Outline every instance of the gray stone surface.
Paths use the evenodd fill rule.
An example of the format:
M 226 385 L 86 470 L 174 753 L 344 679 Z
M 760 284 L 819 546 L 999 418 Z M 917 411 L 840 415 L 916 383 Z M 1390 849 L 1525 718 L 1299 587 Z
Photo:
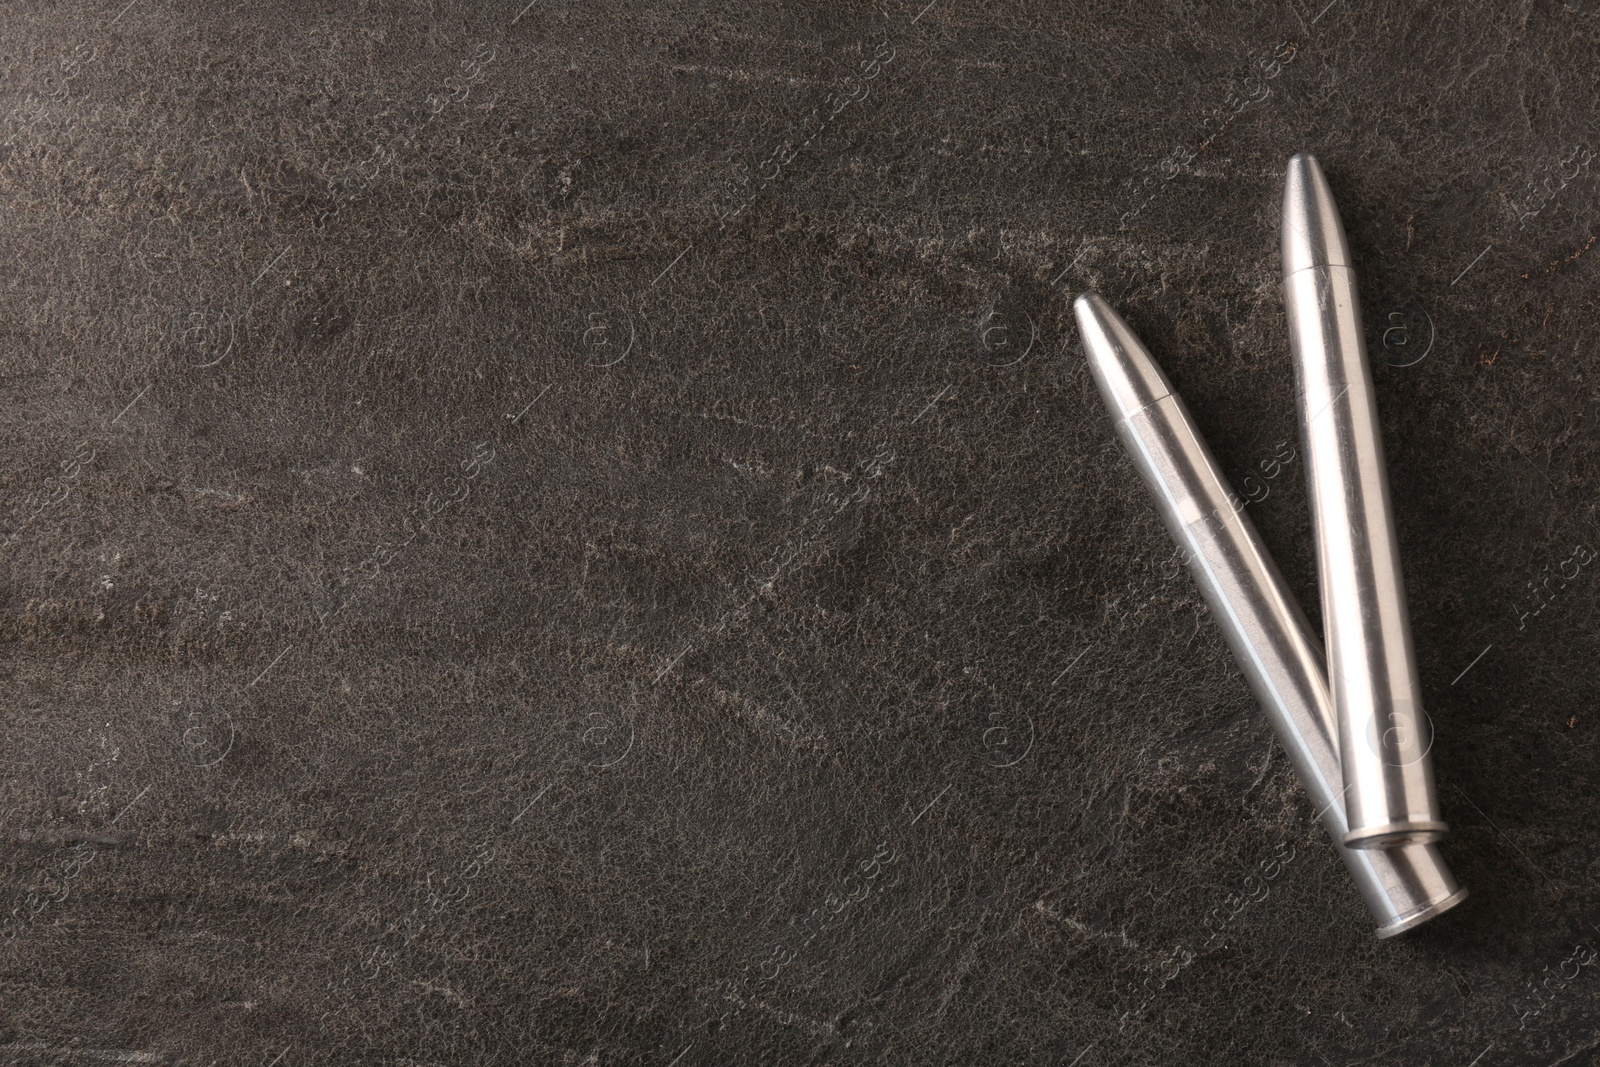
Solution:
M 15 1063 L 1117 1064 L 1586 1063 L 1598 1048 L 1595 603 L 1600 427 L 1595 358 L 1597 5 L 1589 0 L 1441 7 L 1344 1 L 1255 5 L 823 4 L 25 2 L 0 9 L 0 429 L 4 532 L 0 1057 Z M 1296 439 L 1276 247 L 1283 164 L 1293 150 L 1317 152 L 1343 204 L 1363 284 L 1452 862 L 1472 901 L 1413 935 L 1381 944 L 1108 426 L 1071 328 L 1070 297 L 1095 286 L 1140 330 L 1187 399 L 1314 619 L 1314 565 Z

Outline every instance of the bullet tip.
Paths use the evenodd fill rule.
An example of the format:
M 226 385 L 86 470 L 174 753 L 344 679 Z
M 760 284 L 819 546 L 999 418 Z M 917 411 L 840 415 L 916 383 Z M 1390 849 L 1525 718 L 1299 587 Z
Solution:
M 1322 170 L 1315 157 L 1308 153 L 1298 153 L 1290 158 L 1287 169 L 1282 222 L 1282 263 L 1284 276 L 1310 267 L 1351 265 L 1347 240 L 1337 206 Z
M 1091 291 L 1082 294 L 1074 300 L 1074 309 L 1090 368 L 1103 398 L 1118 419 L 1125 418 L 1170 394 L 1170 384 L 1143 344 L 1126 323 L 1100 295 Z

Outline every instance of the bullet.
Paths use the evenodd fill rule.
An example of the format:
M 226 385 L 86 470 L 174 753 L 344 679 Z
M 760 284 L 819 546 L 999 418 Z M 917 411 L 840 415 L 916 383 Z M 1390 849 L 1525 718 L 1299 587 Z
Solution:
M 1324 175 L 1314 157 L 1302 153 L 1289 160 L 1282 221 L 1284 295 L 1297 382 L 1297 397 L 1327 645 L 1327 674 L 1333 698 L 1349 831 L 1343 842 L 1353 848 L 1385 848 L 1438 841 L 1448 828 L 1440 816 L 1431 762 L 1432 726 L 1422 704 L 1373 385 L 1368 363 L 1356 284 L 1344 228 Z
M 1194 424 L 1188 410 L 1137 337 L 1101 297 L 1086 292 L 1073 305 L 1092 373 L 1115 422 L 1115 431 L 1152 494 L 1168 531 L 1189 557 L 1189 567 L 1228 644 L 1377 925 L 1377 937 L 1391 937 L 1439 915 L 1466 898 L 1435 845 L 1419 844 L 1380 850 L 1355 850 L 1342 845 L 1347 829 L 1334 713 L 1320 651 L 1302 612 Z

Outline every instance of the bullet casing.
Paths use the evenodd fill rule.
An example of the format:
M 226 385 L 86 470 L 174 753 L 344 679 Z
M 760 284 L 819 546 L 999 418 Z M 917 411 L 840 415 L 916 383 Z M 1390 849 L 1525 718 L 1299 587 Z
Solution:
M 1447 829 L 1440 816 L 1431 762 L 1432 727 L 1422 703 L 1372 378 L 1368 363 L 1357 289 L 1342 223 L 1316 159 L 1300 154 L 1289 162 L 1282 231 L 1284 288 L 1327 645 L 1327 673 L 1335 710 L 1348 832 L 1344 842 L 1354 848 L 1384 848 L 1437 841 Z
M 1165 525 L 1190 558 L 1189 567 L 1224 636 L 1378 926 L 1378 937 L 1390 937 L 1422 923 L 1466 899 L 1436 846 L 1424 844 L 1370 851 L 1349 849 L 1341 843 L 1347 831 L 1335 721 L 1320 650 L 1301 611 L 1181 401 L 1136 336 L 1099 296 L 1085 293 L 1074 305 L 1094 379 L 1116 422 L 1116 432 L 1154 496 Z

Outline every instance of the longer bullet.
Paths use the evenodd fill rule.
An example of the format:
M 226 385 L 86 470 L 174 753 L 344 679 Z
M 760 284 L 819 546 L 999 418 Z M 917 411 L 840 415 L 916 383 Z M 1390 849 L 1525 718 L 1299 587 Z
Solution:
M 1368 364 L 1356 284 L 1343 225 L 1325 178 L 1314 157 L 1302 153 L 1289 160 L 1282 220 L 1283 285 L 1294 365 L 1327 645 L 1327 668 L 1335 709 L 1349 831 L 1344 843 L 1354 848 L 1382 848 L 1437 841 L 1448 828 L 1440 817 L 1430 756 L 1433 729 L 1422 704 L 1373 385 Z
M 1091 370 L 1115 423 L 1116 432 L 1153 495 L 1168 530 L 1190 558 L 1189 567 L 1224 636 L 1378 926 L 1377 937 L 1391 937 L 1433 918 L 1466 899 L 1436 847 L 1426 844 L 1371 851 L 1356 851 L 1341 844 L 1347 831 L 1333 709 L 1319 648 L 1299 607 L 1196 428 L 1187 409 L 1137 337 L 1100 296 L 1086 292 L 1073 305 Z

